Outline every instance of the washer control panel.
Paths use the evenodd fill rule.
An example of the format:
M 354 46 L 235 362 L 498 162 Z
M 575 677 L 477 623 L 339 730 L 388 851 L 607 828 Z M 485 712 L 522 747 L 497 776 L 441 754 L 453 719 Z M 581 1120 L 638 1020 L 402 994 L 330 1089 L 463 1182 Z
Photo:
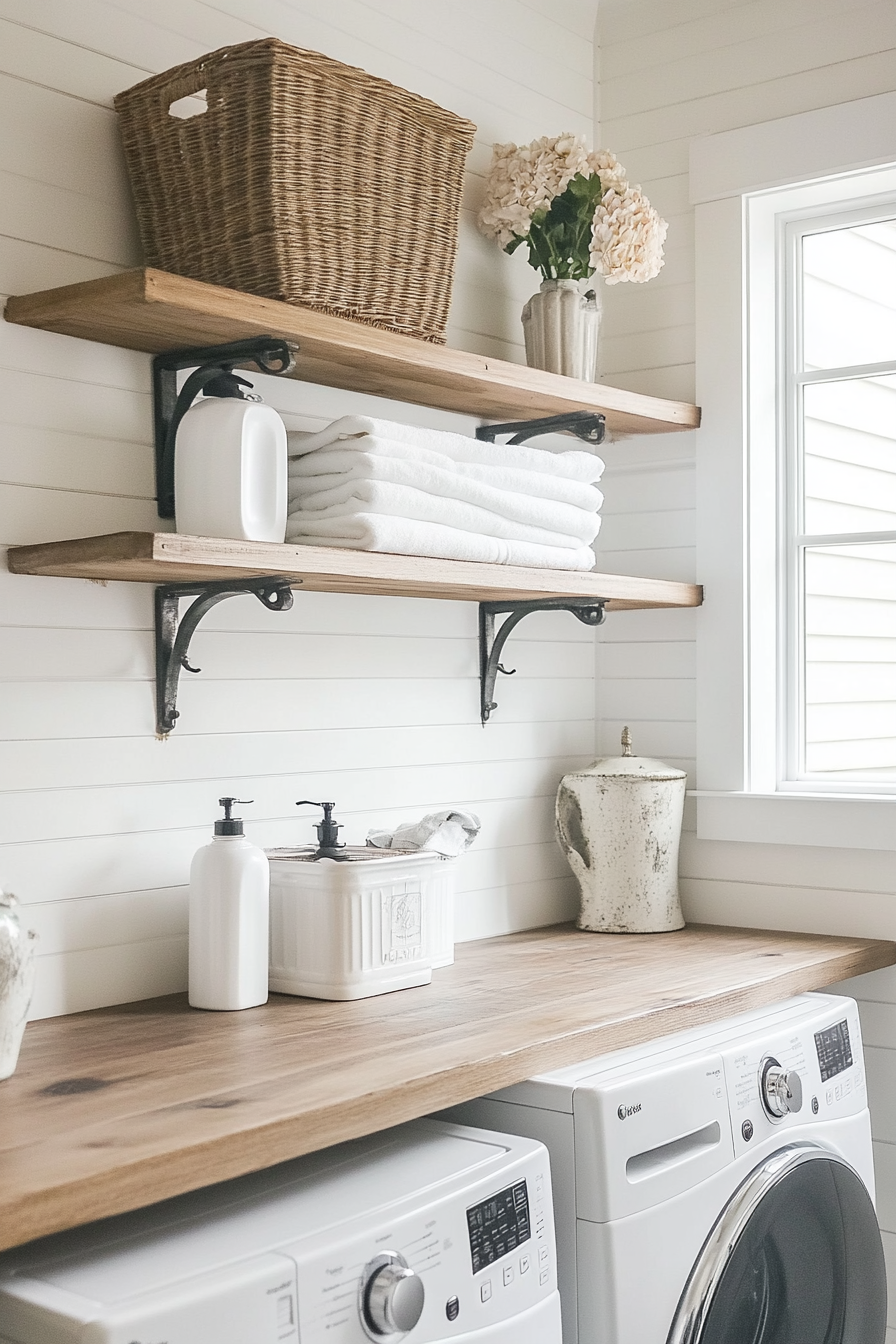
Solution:
M 855 1005 L 841 1001 L 832 1006 L 820 1024 L 817 1016 L 774 1030 L 774 1025 L 755 1037 L 723 1052 L 736 1151 L 746 1151 L 774 1129 L 818 1119 L 835 1119 L 860 1112 L 867 1104 L 858 1015 Z
M 298 1243 L 281 1249 L 296 1259 L 298 1272 L 299 1336 L 303 1344 L 400 1344 L 404 1340 L 446 1339 L 505 1322 L 537 1305 L 556 1291 L 556 1262 L 548 1155 L 542 1150 L 515 1164 L 499 1185 L 481 1178 L 467 1187 L 380 1225 L 355 1230 L 350 1240 L 323 1249 Z

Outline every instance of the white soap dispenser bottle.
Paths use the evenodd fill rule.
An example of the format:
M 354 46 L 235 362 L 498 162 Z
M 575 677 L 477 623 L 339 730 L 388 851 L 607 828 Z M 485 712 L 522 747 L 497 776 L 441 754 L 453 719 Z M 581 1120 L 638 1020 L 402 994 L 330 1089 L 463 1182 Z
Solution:
M 287 517 L 287 443 L 285 426 L 278 413 L 255 394 L 241 391 L 252 384 L 232 373 L 223 372 L 203 386 L 203 396 L 186 410 L 176 428 L 174 463 L 175 514 L 178 533 L 252 541 L 284 542 Z
M 226 797 L 219 800 L 226 816 L 215 822 L 213 842 L 195 853 L 190 874 L 189 932 L 189 1002 L 192 1007 L 215 1010 L 240 1010 L 266 1003 L 268 995 L 269 930 L 269 865 L 265 853 L 246 839 L 241 819 L 230 814 L 235 803 L 252 801 Z

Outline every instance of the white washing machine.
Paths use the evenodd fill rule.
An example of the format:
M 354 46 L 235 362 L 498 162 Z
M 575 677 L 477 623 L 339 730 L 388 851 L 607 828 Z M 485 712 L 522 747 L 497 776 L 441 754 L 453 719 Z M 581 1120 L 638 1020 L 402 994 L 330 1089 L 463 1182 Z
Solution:
M 881 1240 L 874 1211 L 871 1137 L 857 1007 L 851 999 L 809 993 L 783 1003 L 554 1072 L 444 1113 L 455 1119 L 541 1139 L 551 1152 L 565 1344 L 883 1344 L 886 1327 L 886 1280 Z
M 37 1242 L 0 1256 L 0 1336 L 11 1344 L 318 1344 L 561 1344 L 561 1332 L 548 1154 L 538 1142 L 424 1119 L 259 1173 Z

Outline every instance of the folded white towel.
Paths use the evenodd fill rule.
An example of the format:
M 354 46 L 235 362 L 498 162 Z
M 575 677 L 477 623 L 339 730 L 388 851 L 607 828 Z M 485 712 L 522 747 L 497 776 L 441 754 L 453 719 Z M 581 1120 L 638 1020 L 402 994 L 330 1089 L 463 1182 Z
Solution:
M 585 537 L 511 519 L 487 509 L 455 499 L 436 496 L 414 488 L 383 482 L 361 482 L 353 482 L 340 500 L 318 509 L 290 509 L 288 520 L 303 527 L 309 522 L 336 519 L 359 513 L 384 515 L 446 526 L 503 540 L 528 542 L 554 547 L 575 549 L 596 536 L 600 521 L 598 515 L 590 515 L 589 535 Z
M 373 463 L 387 463 L 390 469 L 384 479 L 358 477 L 355 473 L 294 479 L 289 482 L 289 512 L 333 514 L 338 506 L 341 512 L 368 511 L 430 519 L 473 531 L 487 530 L 494 535 L 528 539 L 522 529 L 533 527 L 570 536 L 578 542 L 591 543 L 600 529 L 596 510 L 588 511 L 563 503 L 504 490 L 424 464 L 372 458 Z M 475 527 L 460 517 L 459 510 L 474 507 L 479 524 Z M 511 526 L 495 530 L 494 521 L 496 517 Z
M 359 416 L 347 416 L 335 421 L 323 431 L 308 436 L 290 435 L 289 456 L 306 454 L 339 442 L 345 447 L 350 447 L 366 436 L 402 443 L 444 455 L 458 461 L 536 471 L 588 483 L 599 480 L 605 466 L 601 459 L 584 451 L 554 453 L 524 445 L 495 444 L 448 432 L 403 425 L 399 423 Z
M 290 458 L 289 471 L 291 489 L 307 479 L 309 489 L 327 489 L 348 479 L 380 479 L 415 484 L 407 475 L 409 468 L 428 467 L 459 477 L 479 481 L 493 488 L 550 499 L 589 511 L 597 510 L 603 504 L 603 495 L 595 486 L 567 478 L 526 469 L 459 462 L 445 455 L 395 441 L 365 436 L 350 447 L 337 445 Z M 302 439 L 291 432 L 288 436 L 291 452 L 297 451 L 293 445 Z
M 303 514 L 298 522 L 288 521 L 286 539 L 290 543 L 356 549 L 406 555 L 512 565 L 539 569 L 588 570 L 593 568 L 595 558 L 592 549 L 582 546 L 575 550 L 499 539 L 432 523 L 383 515 L 360 513 L 311 523 Z

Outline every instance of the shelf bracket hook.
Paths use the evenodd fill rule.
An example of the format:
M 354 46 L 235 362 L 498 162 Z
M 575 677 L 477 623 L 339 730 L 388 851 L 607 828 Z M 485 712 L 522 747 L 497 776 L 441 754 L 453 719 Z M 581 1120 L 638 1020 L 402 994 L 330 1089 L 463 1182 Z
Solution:
M 512 630 L 531 612 L 554 610 L 568 611 L 584 624 L 595 628 L 605 620 L 605 601 L 591 598 L 558 598 L 516 602 L 484 602 L 479 604 L 479 643 L 481 720 L 484 727 L 497 705 L 494 697 L 497 672 L 512 675 L 500 662 L 505 643 Z M 496 615 L 506 614 L 505 618 L 496 630 Z
M 294 368 L 298 344 L 271 336 L 264 336 L 208 347 L 200 347 L 163 352 L 153 357 L 152 370 L 156 487 L 159 517 L 175 518 L 174 470 L 175 442 L 178 425 L 194 399 L 206 384 L 224 373 L 231 373 L 235 367 L 254 363 L 261 373 L 277 376 L 288 375 Z M 194 370 L 177 393 L 177 372 L 187 368 Z
M 196 673 L 202 670 L 188 662 L 189 644 L 199 623 L 211 608 L 228 598 L 249 593 L 257 597 L 269 611 L 285 611 L 293 606 L 292 586 L 302 580 L 273 577 L 256 577 L 244 581 L 234 580 L 201 584 L 173 584 L 156 587 L 155 594 L 156 729 L 157 737 L 164 738 L 174 729 L 179 713 L 176 707 L 181 670 Z M 181 618 L 179 604 L 181 598 L 196 598 Z
M 476 438 L 482 441 L 494 442 L 498 435 L 509 434 L 513 436 L 508 442 L 512 445 L 523 444 L 527 439 L 549 433 L 569 432 L 590 445 L 597 446 L 604 441 L 606 426 L 605 416 L 600 413 L 580 410 L 548 417 L 536 418 L 531 420 L 479 426 L 476 430 Z

